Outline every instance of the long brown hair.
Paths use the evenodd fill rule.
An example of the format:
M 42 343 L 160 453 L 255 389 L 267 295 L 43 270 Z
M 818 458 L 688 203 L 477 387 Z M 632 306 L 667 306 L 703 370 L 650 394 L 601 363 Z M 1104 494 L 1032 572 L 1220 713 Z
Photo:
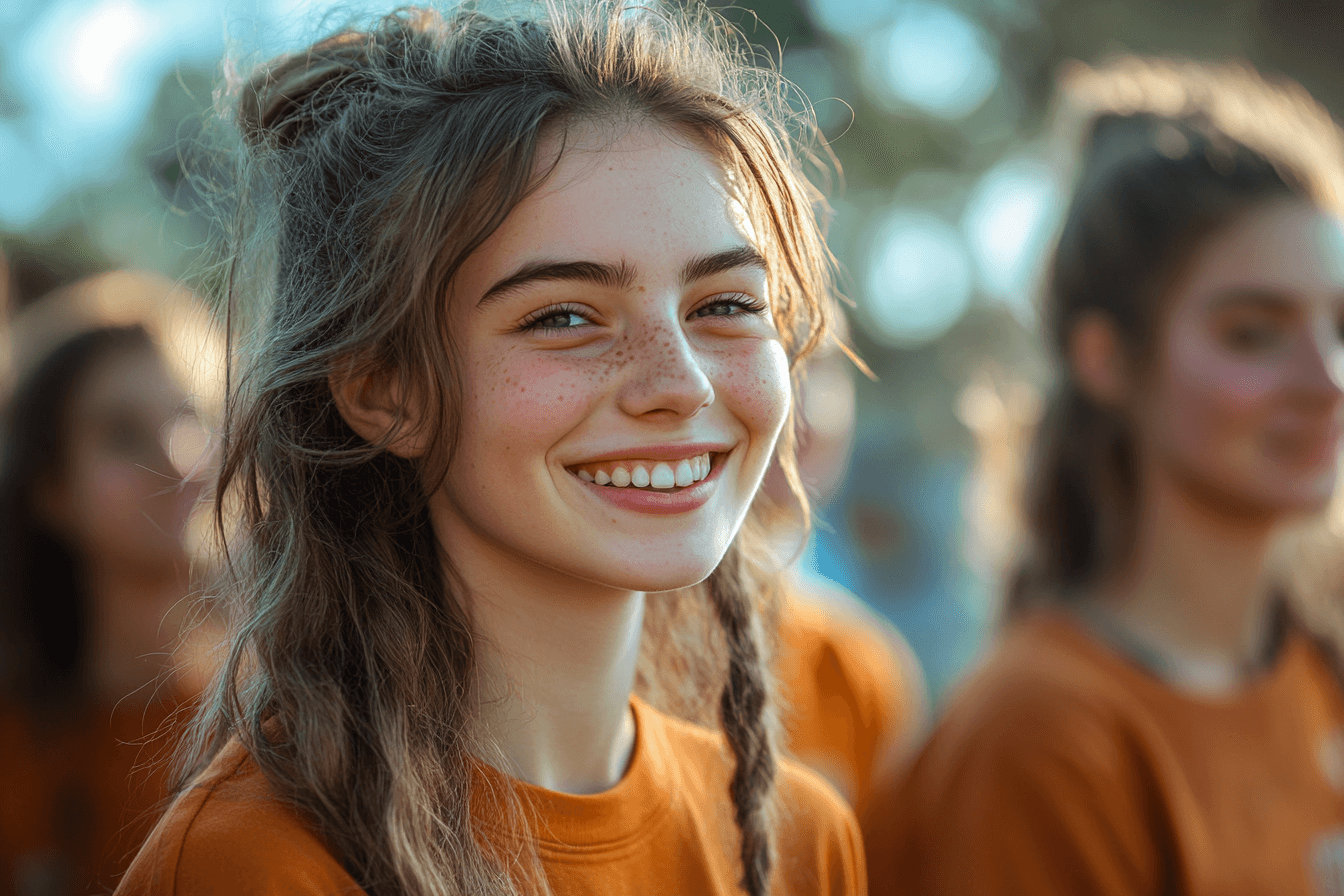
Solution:
M 221 532 L 235 531 L 226 585 L 237 610 L 230 657 L 199 724 L 184 783 L 233 738 L 240 738 L 279 792 L 311 816 L 356 880 L 372 894 L 501 894 L 536 884 L 535 868 L 511 867 L 478 840 L 470 816 L 470 757 L 492 754 L 472 737 L 473 634 L 469 604 L 428 523 L 426 492 L 451 459 L 460 389 L 441 298 L 459 267 L 536 184 L 536 154 L 544 129 L 593 118 L 640 116 L 692 135 L 721 162 L 763 238 L 779 331 L 791 359 L 801 359 L 823 335 L 832 289 L 832 262 L 820 235 L 821 200 L 803 172 L 808 124 L 785 110 L 781 84 L 722 19 L 702 10 L 629 8 L 619 0 L 598 0 L 529 20 L 406 9 L 265 65 L 224 93 L 239 139 L 231 155 L 238 168 L 227 181 L 224 256 L 234 356 L 248 362 L 231 376 L 218 495 Z M 717 715 L 736 761 L 730 789 L 740 836 L 743 889 L 755 896 L 768 891 L 772 860 L 770 810 L 775 765 L 763 633 L 773 582 L 755 558 L 750 521 L 704 585 L 651 601 L 638 686 L 653 700 L 694 715 L 710 683 L 719 690 Z M 394 372 L 408 394 L 424 395 L 437 422 L 435 468 L 427 471 L 355 436 L 334 407 L 327 380 L 334 366 Z M 711 648 L 674 649 L 694 631 L 712 631 Z M 695 626 L 699 608 L 710 608 L 716 624 Z
M 1335 209 L 1344 195 L 1344 138 L 1326 110 L 1295 83 L 1268 81 L 1244 66 L 1126 57 L 1095 70 L 1078 65 L 1063 82 L 1064 116 L 1082 120 L 1084 135 L 1079 177 L 1050 268 L 1041 324 L 1056 358 L 1058 381 L 1038 427 L 1023 500 L 1029 551 L 1009 581 L 1007 611 L 1011 614 L 1035 602 L 1066 599 L 1089 587 L 1125 560 L 1133 547 L 1137 517 L 1138 473 L 1135 440 L 1125 415 L 1091 400 L 1073 379 L 1066 359 L 1071 330 L 1083 314 L 1101 314 L 1113 325 L 1129 364 L 1141 365 L 1153 355 L 1173 281 L 1201 244 L 1237 217 L 1275 199 L 1294 198 Z

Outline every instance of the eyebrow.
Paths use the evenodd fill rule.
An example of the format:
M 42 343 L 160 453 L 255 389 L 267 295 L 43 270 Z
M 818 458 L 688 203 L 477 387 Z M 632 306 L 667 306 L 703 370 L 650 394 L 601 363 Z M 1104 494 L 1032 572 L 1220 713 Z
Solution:
M 768 266 L 764 258 L 758 250 L 750 246 L 743 245 L 719 252 L 691 259 L 683 268 L 680 280 L 683 286 L 717 274 L 744 267 L 754 267 L 768 272 Z
M 505 294 L 536 282 L 554 281 L 586 282 L 610 288 L 629 288 L 636 280 L 636 269 L 623 260 L 619 265 L 589 261 L 538 261 L 526 264 L 516 272 L 498 281 L 485 292 L 477 304 L 478 308 L 498 299 Z M 744 267 L 756 267 L 764 271 L 768 269 L 765 259 L 756 248 L 744 245 L 691 259 L 683 267 L 680 280 L 683 286 L 711 276 Z
M 477 304 L 478 308 L 499 298 L 504 294 L 521 288 L 534 282 L 551 281 L 568 281 L 587 282 L 611 288 L 628 288 L 635 279 L 635 270 L 623 261 L 618 265 L 587 261 L 537 261 L 525 265 L 515 273 L 500 280 L 487 290 Z
M 1252 287 L 1233 287 L 1215 294 L 1210 304 L 1213 310 L 1218 311 L 1237 306 L 1255 306 L 1277 310 L 1291 310 L 1295 303 L 1282 293 L 1271 289 Z

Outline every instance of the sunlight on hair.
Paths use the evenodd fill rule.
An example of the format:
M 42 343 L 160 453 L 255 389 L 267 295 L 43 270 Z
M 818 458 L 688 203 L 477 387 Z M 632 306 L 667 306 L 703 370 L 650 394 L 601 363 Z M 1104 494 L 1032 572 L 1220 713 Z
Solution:
M 1242 63 L 1231 61 L 1212 66 L 1182 59 L 1120 56 L 1093 67 L 1076 61 L 1060 67 L 1061 97 L 1057 112 L 1059 133 L 1068 134 L 1074 124 L 1088 122 L 1101 113 L 1125 115 L 1140 111 L 1158 117 L 1179 118 L 1196 113 L 1207 118 L 1228 138 L 1244 143 L 1250 150 L 1295 163 L 1313 181 L 1310 186 L 1326 204 L 1338 208 L 1344 201 L 1344 170 L 1334 163 L 1322 165 L 1318 160 L 1335 160 L 1344 156 L 1344 137 L 1331 120 L 1329 113 L 1312 98 L 1301 85 L 1274 77 L 1263 77 Z
M 296 50 L 326 34 L 336 27 L 351 23 L 362 25 L 376 16 L 389 12 L 396 5 L 378 0 L 268 0 L 258 6 L 258 12 L 254 18 L 243 23 L 255 29 L 254 39 L 258 48 L 268 53 L 286 52 Z

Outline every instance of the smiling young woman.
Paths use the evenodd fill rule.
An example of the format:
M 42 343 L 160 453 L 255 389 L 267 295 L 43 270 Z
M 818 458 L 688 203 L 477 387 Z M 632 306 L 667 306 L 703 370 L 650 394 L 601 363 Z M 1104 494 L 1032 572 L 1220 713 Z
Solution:
M 1000 643 L 951 705 L 916 760 L 886 784 L 878 819 L 866 827 L 874 893 L 970 894 L 1338 894 L 1344 884 L 1344 700 L 1339 650 L 1310 631 L 1276 580 L 1271 548 L 1287 523 L 1324 509 L 1334 490 L 1341 431 L 1344 311 L 1344 236 L 1339 211 L 1344 173 L 1344 140 L 1327 113 L 1294 85 L 1270 85 L 1246 69 L 1130 58 L 1098 70 L 1080 68 L 1065 82 L 1066 98 L 1091 114 L 1081 175 L 1050 271 L 1045 326 L 1060 360 L 1060 382 L 1037 433 L 1026 504 L 1030 549 L 1009 594 L 1009 623 Z
M 726 25 L 711 16 L 603 3 L 564 7 L 540 21 L 406 10 L 265 66 L 237 92 L 242 188 L 230 246 L 231 302 L 242 329 L 220 482 L 221 506 L 239 516 L 231 576 L 240 618 L 226 672 L 203 718 L 182 791 L 120 887 L 121 893 L 291 892 L 384 894 L 862 892 L 864 881 L 856 826 L 837 795 L 810 773 L 774 757 L 762 628 L 775 585 L 754 558 L 753 500 L 775 452 L 789 464 L 790 369 L 823 334 L 832 287 L 815 201 L 782 122 L 777 86 L 749 64 Z M 722 734 L 672 717 L 657 704 L 688 711 L 715 704 Z

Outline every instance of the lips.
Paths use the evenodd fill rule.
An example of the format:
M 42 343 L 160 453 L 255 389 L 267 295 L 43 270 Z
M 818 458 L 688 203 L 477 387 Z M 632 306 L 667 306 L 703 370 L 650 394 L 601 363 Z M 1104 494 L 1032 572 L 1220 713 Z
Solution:
M 695 509 L 707 502 L 717 486 L 720 472 L 731 449 L 731 445 L 711 444 L 645 446 L 568 466 L 566 470 L 586 492 L 609 504 L 639 512 L 661 514 L 680 513 Z

